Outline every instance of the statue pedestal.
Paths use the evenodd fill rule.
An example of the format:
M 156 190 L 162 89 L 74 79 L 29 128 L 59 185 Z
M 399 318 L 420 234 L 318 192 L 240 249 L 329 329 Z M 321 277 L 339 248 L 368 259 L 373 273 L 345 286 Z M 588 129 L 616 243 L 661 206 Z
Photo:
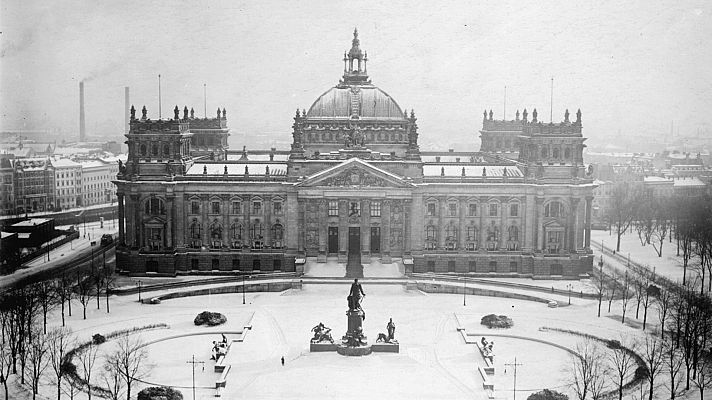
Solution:
M 336 350 L 339 354 L 349 356 L 359 356 L 371 354 L 371 345 L 368 344 L 367 337 L 363 334 L 363 330 L 362 326 L 364 318 L 364 313 L 360 310 L 350 310 L 346 313 L 348 321 L 348 328 L 346 333 L 342 339 L 342 343 L 337 345 Z

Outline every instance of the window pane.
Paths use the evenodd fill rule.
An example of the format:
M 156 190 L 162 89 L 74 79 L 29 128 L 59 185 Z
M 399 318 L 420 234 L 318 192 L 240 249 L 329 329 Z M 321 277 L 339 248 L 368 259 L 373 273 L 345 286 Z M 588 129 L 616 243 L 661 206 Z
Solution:
M 518 215 L 518 204 L 511 204 L 510 207 L 510 216 L 515 217 L 519 216 Z
M 493 204 L 489 204 L 489 216 L 493 217 L 498 215 L 498 205 L 495 203 L 491 203 Z

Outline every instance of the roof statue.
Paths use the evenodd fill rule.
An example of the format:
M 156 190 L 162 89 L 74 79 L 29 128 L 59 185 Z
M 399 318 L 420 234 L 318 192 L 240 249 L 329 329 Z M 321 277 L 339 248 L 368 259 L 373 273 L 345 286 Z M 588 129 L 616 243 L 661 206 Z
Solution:
M 569 112 L 567 108 L 564 115 L 564 122 L 569 122 Z
M 184 106 L 183 113 L 183 118 L 184 120 L 188 119 L 188 111 L 189 113 L 187 106 Z
M 537 118 L 538 114 L 536 108 L 535 108 L 532 113 L 532 122 L 536 122 L 538 121 Z
M 227 109 L 223 108 L 222 113 L 222 118 L 225 119 L 226 119 L 226 110 Z
M 147 110 L 145 104 L 142 109 L 142 118 L 143 120 L 147 119 Z
M 174 109 L 174 119 L 177 120 L 179 119 L 179 111 L 180 113 L 178 106 L 176 105 Z
M 348 53 L 348 57 L 353 58 L 362 59 L 362 53 L 360 47 L 360 42 L 358 38 L 358 32 L 357 28 L 355 28 L 353 33 L 354 37 L 352 41 L 352 46 Z
M 191 106 L 190 113 L 190 119 L 194 119 L 194 110 Z
M 483 120 L 487 120 L 487 110 L 485 109 L 483 113 Z
M 523 111 L 522 117 L 524 122 L 527 122 L 528 120 L 528 113 L 526 109 L 526 107 Z
M 135 120 L 135 113 L 136 111 L 133 105 L 132 104 L 130 111 L 130 120 Z
M 493 119 L 493 112 L 490 108 L 489 115 L 489 120 L 492 121 Z
M 582 110 L 578 109 L 576 115 L 576 122 L 580 124 L 581 122 L 581 111 Z
M 221 111 L 219 107 L 217 109 L 217 119 L 220 119 L 221 113 Z

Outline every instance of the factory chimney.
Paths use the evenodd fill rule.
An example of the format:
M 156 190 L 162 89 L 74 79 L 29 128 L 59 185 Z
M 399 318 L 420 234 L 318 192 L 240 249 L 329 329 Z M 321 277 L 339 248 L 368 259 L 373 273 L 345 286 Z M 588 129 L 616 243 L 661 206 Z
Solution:
M 129 86 L 125 87 L 125 111 L 124 115 L 125 123 L 125 134 L 128 134 L 130 129 L 129 118 L 130 120 L 130 105 Z
M 84 98 L 84 82 L 80 80 L 79 85 L 79 94 L 80 98 L 79 100 L 80 104 L 79 105 L 80 109 L 79 122 L 79 138 L 80 142 L 86 141 L 85 121 Z

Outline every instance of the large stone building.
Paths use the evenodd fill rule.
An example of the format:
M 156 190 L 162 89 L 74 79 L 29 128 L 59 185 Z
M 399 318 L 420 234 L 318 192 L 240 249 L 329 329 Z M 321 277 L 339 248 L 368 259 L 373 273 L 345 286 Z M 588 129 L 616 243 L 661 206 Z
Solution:
M 320 263 L 331 257 L 343 263 L 351 256 L 378 257 L 387 264 L 402 259 L 408 272 L 446 272 L 544 277 L 557 276 L 576 277 L 591 271 L 590 226 L 592 193 L 595 185 L 584 167 L 581 116 L 555 124 L 524 118 L 515 122 L 501 121 L 503 150 L 517 150 L 515 160 L 489 152 L 420 152 L 415 112 L 402 109 L 390 95 L 372 84 L 367 74 L 367 55 L 360 48 L 356 31 L 351 48 L 344 56 L 344 73 L 339 83 L 317 98 L 308 110 L 297 111 L 293 118 L 292 145 L 289 151 L 240 152 L 226 150 L 227 122 L 224 109 L 213 119 L 192 118 L 185 106 L 182 117 L 176 105 L 173 120 L 150 120 L 144 106 L 141 119 L 132 111 L 128 139 L 129 155 L 116 180 L 119 203 L 119 240 L 117 255 L 119 268 L 134 274 L 154 273 L 170 275 L 202 271 L 295 271 L 295 258 Z M 498 143 L 496 123 L 486 116 L 483 129 L 491 143 Z M 195 138 L 206 133 L 216 137 L 209 140 Z

